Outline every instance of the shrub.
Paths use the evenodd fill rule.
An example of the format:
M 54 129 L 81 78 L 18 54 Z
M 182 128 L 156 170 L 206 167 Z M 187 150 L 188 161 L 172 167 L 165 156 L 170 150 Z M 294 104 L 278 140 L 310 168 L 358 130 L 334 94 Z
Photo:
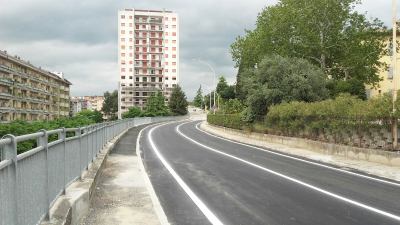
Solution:
M 241 116 L 240 114 L 208 114 L 207 117 L 207 122 L 208 122 L 215 125 L 222 126 L 235 129 L 243 129 L 247 127 L 248 125 L 248 123 L 242 121 Z

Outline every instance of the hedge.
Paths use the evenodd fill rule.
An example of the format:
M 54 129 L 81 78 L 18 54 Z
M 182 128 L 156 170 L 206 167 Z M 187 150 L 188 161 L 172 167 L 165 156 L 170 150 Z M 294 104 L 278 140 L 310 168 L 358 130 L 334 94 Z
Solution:
M 207 117 L 207 121 L 211 124 L 222 126 L 235 129 L 242 129 L 248 126 L 248 124 L 242 121 L 241 116 L 241 114 L 208 114 Z

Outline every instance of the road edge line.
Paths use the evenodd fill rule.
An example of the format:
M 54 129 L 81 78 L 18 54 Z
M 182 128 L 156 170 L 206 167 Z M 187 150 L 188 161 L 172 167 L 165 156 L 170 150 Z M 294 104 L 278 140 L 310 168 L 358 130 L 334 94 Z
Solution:
M 139 169 L 144 179 L 145 184 L 151 199 L 153 206 L 153 208 L 158 218 L 161 225 L 170 225 L 170 224 L 166 215 L 156 194 L 153 185 L 152 185 L 149 177 L 145 169 L 143 160 L 142 160 L 140 152 L 140 139 L 142 136 L 142 132 L 146 129 L 152 126 L 154 126 L 154 124 L 145 127 L 141 129 L 137 137 L 136 144 L 136 154 L 138 158 Z
M 387 178 L 383 179 L 376 175 L 377 177 L 370 176 L 365 174 L 360 174 L 355 172 L 349 171 L 334 167 L 335 166 L 326 165 L 323 163 L 318 162 L 309 160 L 308 158 L 288 153 L 285 153 L 277 149 L 272 149 L 264 148 L 260 146 L 256 146 L 242 142 L 237 141 L 224 137 L 215 134 L 209 131 L 203 130 L 202 125 L 206 122 L 203 121 L 196 124 L 195 127 L 198 130 L 210 136 L 223 140 L 231 142 L 248 147 L 262 151 L 266 152 L 283 157 L 288 158 L 306 163 L 333 170 L 348 174 L 355 176 L 360 177 L 378 182 L 387 184 L 395 186 L 400 186 L 400 183 L 396 180 L 391 179 Z M 362 170 L 359 171 L 363 172 Z
M 181 132 L 179 127 L 188 123 L 183 123 L 177 126 L 176 130 L 178 134 L 190 141 L 208 150 L 227 157 L 241 162 L 274 175 L 290 181 L 304 187 L 306 187 L 317 192 L 324 194 L 332 198 L 341 200 L 349 204 L 357 206 L 380 215 L 385 216 L 394 220 L 400 221 L 400 216 L 385 211 L 351 199 L 332 192 L 326 190 L 319 187 L 300 180 L 284 174 L 280 173 L 268 168 L 252 162 L 233 155 L 227 153 L 201 143 L 189 137 Z
M 159 151 L 153 140 L 152 136 L 152 132 L 157 128 L 167 124 L 161 124 L 154 127 L 148 132 L 148 136 L 151 148 L 163 165 L 168 171 L 178 184 L 203 214 L 208 220 L 211 224 L 216 225 L 224 225 L 220 220 L 207 206 L 192 190 L 166 160 L 162 154 Z

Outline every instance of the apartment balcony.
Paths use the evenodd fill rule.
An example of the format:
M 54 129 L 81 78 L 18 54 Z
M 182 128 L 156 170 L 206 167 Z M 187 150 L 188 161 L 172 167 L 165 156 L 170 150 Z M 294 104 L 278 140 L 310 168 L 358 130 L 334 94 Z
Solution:
M 7 92 L 0 92 L 0 99 L 12 99 L 13 97 L 13 95 L 11 93 Z
M 9 79 L 5 78 L 0 78 L 0 84 L 2 84 L 8 86 L 12 86 L 13 85 L 13 81 Z
M 0 65 L 0 71 L 8 73 L 10 73 L 14 72 L 12 69 L 4 65 Z
M 161 91 L 162 89 L 163 88 L 155 87 L 151 87 L 153 86 L 147 87 L 142 87 L 130 86 L 128 87 L 122 87 L 122 90 L 127 91 L 134 91 L 132 92 L 139 91 Z

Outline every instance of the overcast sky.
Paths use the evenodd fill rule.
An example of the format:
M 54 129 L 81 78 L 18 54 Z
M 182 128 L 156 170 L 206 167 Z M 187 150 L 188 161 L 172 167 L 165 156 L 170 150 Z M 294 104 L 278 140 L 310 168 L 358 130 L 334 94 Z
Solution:
M 71 95 L 102 95 L 104 91 L 117 89 L 118 74 L 117 65 L 117 10 L 125 8 L 152 9 L 167 9 L 180 13 L 180 75 L 181 84 L 190 100 L 201 83 L 206 90 L 210 90 L 213 80 L 211 71 L 205 65 L 195 62 L 192 58 L 200 58 L 213 66 L 218 74 L 226 76 L 229 82 L 234 82 L 236 73 L 229 51 L 229 47 L 236 37 L 244 33 L 244 29 L 253 29 L 258 12 L 266 5 L 276 4 L 276 0 L 261 1 L 257 0 L 236 1 L 232 0 L 202 0 L 198 1 L 178 0 L 67 0 L 0 0 L 0 50 L 5 50 L 47 70 L 64 72 L 66 78 L 72 82 Z M 390 25 L 391 17 L 391 0 L 363 0 L 361 5 L 356 9 L 362 12 L 367 12 L 368 17 L 376 17 Z

